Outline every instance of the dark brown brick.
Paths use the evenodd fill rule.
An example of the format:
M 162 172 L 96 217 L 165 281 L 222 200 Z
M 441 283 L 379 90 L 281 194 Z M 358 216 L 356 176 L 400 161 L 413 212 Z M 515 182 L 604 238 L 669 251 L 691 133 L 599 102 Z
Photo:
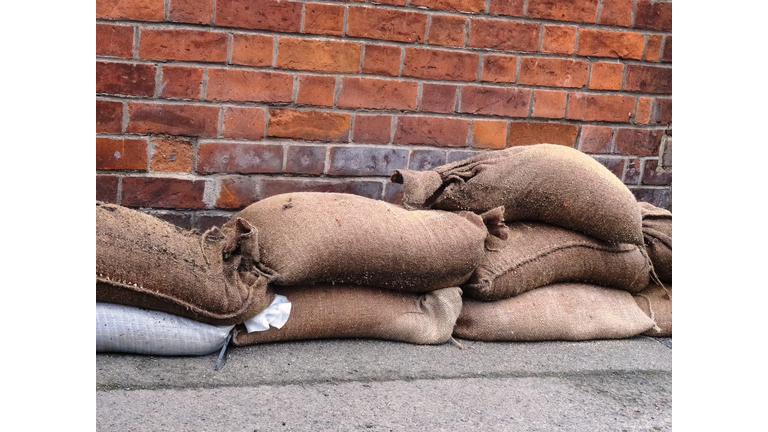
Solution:
M 140 33 L 139 46 L 139 58 L 146 59 L 190 61 L 213 62 L 225 62 L 227 58 L 228 44 L 228 34 L 222 33 L 198 30 L 180 29 L 150 29 L 142 28 Z
M 627 66 L 624 89 L 626 91 L 637 91 L 649 93 L 668 94 L 672 94 L 672 69 L 665 67 L 628 64 Z
M 391 138 L 391 133 L 392 115 L 373 115 L 355 114 L 353 141 L 358 143 L 379 144 L 386 144 L 390 142 Z
M 419 106 L 419 111 L 426 112 L 453 113 L 456 100 L 457 86 L 451 85 L 424 83 L 422 86 L 422 94 Z
M 218 26 L 265 30 L 292 33 L 300 32 L 302 13 L 302 3 L 298 2 L 274 0 L 216 0 L 215 23 Z
M 615 140 L 616 144 L 617 152 L 636 156 L 658 156 L 660 143 L 664 132 L 663 130 L 640 129 L 628 128 L 619 128 L 616 134 Z
M 139 177 L 125 177 L 122 181 L 122 198 L 121 205 L 129 207 L 142 207 L 176 209 L 201 209 L 206 208 L 203 199 L 206 181 L 169 178 Z
M 407 167 L 409 151 L 405 149 L 378 147 L 331 147 L 330 152 L 330 158 L 331 164 L 327 174 L 332 175 L 357 176 L 389 176 L 397 169 L 403 169 Z
M 396 46 L 375 45 L 367 44 L 365 47 L 365 53 L 362 68 L 362 73 L 369 74 L 395 76 L 399 75 L 401 56 L 401 48 Z
M 96 200 L 108 203 L 117 203 L 117 195 L 119 178 L 115 176 L 97 175 L 96 178 Z
M 287 146 L 286 167 L 285 172 L 299 174 L 314 174 L 318 175 L 324 172 L 326 156 L 326 147 L 322 146 Z
M 479 54 L 423 48 L 414 48 L 406 47 L 402 73 L 403 76 L 431 79 L 462 81 L 472 81 L 476 80 L 479 61 Z
M 209 24 L 212 19 L 214 0 L 170 0 L 168 15 L 169 21 L 197 24 Z
M 209 68 L 208 73 L 208 83 L 206 95 L 206 100 L 233 101 L 278 102 L 291 102 L 293 89 L 293 75 L 278 72 Z
M 402 185 L 396 183 L 390 182 L 385 184 L 385 188 L 383 194 L 383 201 L 393 204 L 398 205 L 403 205 L 403 190 Z
M 654 101 L 652 124 L 668 125 L 672 124 L 672 99 L 660 98 L 656 98 Z
M 96 55 L 99 56 L 124 58 L 129 59 L 133 57 L 133 44 L 134 28 L 131 26 L 104 24 L 96 23 Z
M 236 210 L 244 208 L 264 198 L 261 189 L 261 182 L 249 177 L 228 177 L 221 179 L 220 185 L 220 192 L 215 204 L 217 208 Z
M 431 170 L 446 163 L 446 153 L 444 150 L 427 149 L 423 150 L 412 150 L 408 169 L 419 171 Z
M 635 158 L 631 158 L 626 161 L 627 166 L 624 175 L 623 182 L 628 185 L 636 185 L 640 183 L 641 175 L 641 163 L 639 159 Z
M 622 158 L 609 157 L 599 156 L 593 156 L 594 159 L 606 168 L 612 173 L 619 179 L 621 180 L 624 172 L 625 160 Z
M 444 147 L 466 147 L 469 130 L 470 121 L 465 119 L 438 117 L 419 116 L 401 116 L 397 118 L 394 138 L 392 143 L 401 144 L 426 145 Z
M 162 76 L 160 96 L 166 98 L 195 99 L 200 99 L 201 95 L 201 87 L 204 73 L 202 68 L 193 67 L 171 66 L 162 66 Z
M 222 129 L 222 136 L 229 138 L 255 140 L 261 140 L 265 135 L 266 114 L 264 108 L 254 107 L 226 107 L 225 110 Z
M 637 188 L 630 188 L 631 191 L 635 196 L 638 201 L 647 202 L 657 207 L 663 208 L 671 211 L 671 190 L 668 188 L 656 188 L 658 187 L 648 188 L 639 187 Z
M 583 125 L 582 128 L 579 140 L 578 149 L 584 153 L 599 154 L 611 153 L 612 151 L 613 138 L 614 132 L 612 127 L 604 126 Z
M 528 115 L 531 98 L 531 90 L 515 88 L 497 87 L 469 86 L 463 86 L 461 89 L 461 99 L 459 111 L 465 113 L 488 115 L 495 115 L 507 117 L 527 117 Z
M 188 213 L 175 212 L 163 211 L 147 211 L 146 213 L 151 215 L 176 226 L 183 229 L 190 230 L 192 229 L 192 214 Z
M 129 95 L 132 96 L 145 96 L 149 97 L 153 96 L 155 88 L 155 81 L 156 67 L 153 65 L 139 64 L 96 62 L 96 93 Z
M 598 0 L 528 0 L 528 4 L 526 16 L 533 18 L 578 22 L 596 23 L 597 14 Z
M 370 78 L 343 77 L 341 81 L 341 89 L 336 106 L 347 108 L 360 108 L 394 110 L 415 110 L 417 105 L 418 84 L 412 81 L 390 80 Z
M 350 6 L 348 11 L 346 36 L 405 42 L 421 42 L 425 41 L 427 15 L 423 13 L 400 10 L 357 6 Z
M 230 220 L 232 215 L 228 216 L 220 215 L 201 214 L 196 216 L 193 226 L 198 232 L 203 233 L 214 227 L 220 227 Z
M 664 45 L 661 57 L 661 61 L 664 62 L 672 62 L 672 37 L 673 36 L 669 35 L 665 37 Z
M 526 51 L 533 52 L 538 51 L 540 24 L 503 21 L 491 20 L 477 18 L 475 19 L 470 19 L 470 29 L 469 40 L 467 44 L 469 47 L 486 48 L 510 51 Z
M 96 138 L 96 170 L 122 170 L 147 171 L 147 144 L 146 140 L 138 139 L 128 139 Z
M 120 133 L 122 130 L 122 120 L 123 102 L 117 102 L 98 100 L 96 102 L 96 133 Z
M 672 31 L 672 2 L 662 1 L 637 0 L 635 15 L 634 27 L 636 28 L 670 32 Z
M 664 169 L 658 166 L 660 162 L 656 159 L 647 159 L 645 161 L 642 179 L 642 183 L 647 185 L 666 186 L 672 184 L 672 171 L 669 169 Z
M 219 107 L 211 106 L 141 103 L 128 103 L 129 122 L 126 131 L 128 133 L 155 134 L 161 134 L 214 137 L 217 135 L 219 111 Z
M 351 114 L 334 112 L 310 111 L 302 111 L 286 109 L 269 109 L 268 136 L 294 139 L 299 140 L 328 141 L 348 141 L 351 124 Z
M 260 173 L 276 173 L 281 172 L 283 163 L 283 148 L 279 145 L 249 144 L 232 143 L 207 142 L 199 144 L 198 153 L 197 171 L 201 173 L 241 173 L 245 174 Z
M 578 131 L 578 126 L 571 124 L 547 123 L 523 122 L 511 122 L 510 125 L 507 143 L 507 147 L 527 145 L 545 143 L 563 145 L 573 147 Z

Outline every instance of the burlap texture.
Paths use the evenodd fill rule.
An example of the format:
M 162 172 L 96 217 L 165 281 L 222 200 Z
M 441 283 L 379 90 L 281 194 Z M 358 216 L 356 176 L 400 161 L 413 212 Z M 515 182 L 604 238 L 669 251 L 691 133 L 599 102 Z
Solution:
M 641 292 L 634 295 L 635 303 L 656 323 L 656 327 L 650 329 L 643 333 L 644 335 L 658 337 L 672 337 L 672 300 L 671 295 L 672 289 L 672 285 L 667 285 L 663 288 L 656 284 L 651 283 Z
M 560 282 L 580 282 L 624 290 L 630 292 L 640 292 L 649 282 L 650 265 L 638 246 L 629 244 L 610 244 L 579 233 L 551 225 L 534 222 L 509 223 L 508 239 L 504 241 L 497 239 L 486 242 L 488 251 L 468 281 L 461 286 L 466 296 L 485 301 L 493 301 L 508 298 L 536 288 Z
M 234 227 L 226 238 L 219 232 L 203 236 L 185 231 L 155 217 L 125 207 L 96 202 L 96 301 L 131 306 L 160 311 L 214 325 L 231 325 L 240 323 L 258 314 L 270 304 L 275 296 L 268 289 L 267 278 L 255 267 L 258 260 L 257 232 L 242 221 Z M 222 258 L 228 244 L 227 259 Z
M 583 284 L 556 284 L 532 290 L 511 298 L 492 302 L 485 302 L 466 299 L 454 330 L 454 335 L 464 339 L 486 341 L 540 341 L 557 340 L 574 341 L 598 339 L 614 339 L 631 337 L 640 334 L 653 327 L 654 323 L 636 304 L 631 294 L 624 291 Z
M 316 286 L 301 287 L 273 287 L 275 292 L 286 297 L 292 304 L 290 316 L 282 329 L 272 328 L 265 331 L 248 333 L 243 324 L 236 327 L 232 342 L 236 345 L 247 345 L 283 341 L 336 338 L 358 338 L 390 340 L 418 344 L 440 344 L 449 340 L 462 305 L 461 290 L 456 287 L 435 290 L 422 295 L 358 286 Z
M 273 285 L 308 285 L 324 283 L 358 285 L 415 292 L 425 292 L 441 288 L 458 286 L 469 278 L 484 253 L 484 242 L 488 232 L 481 216 L 468 212 L 457 214 L 441 211 L 410 211 L 388 203 L 350 194 L 305 192 L 277 195 L 251 205 L 236 215 L 258 228 L 261 263 L 274 272 Z M 232 227 L 232 221 L 221 227 L 226 234 Z
M 543 222 L 579 232 L 610 243 L 643 244 L 640 215 L 634 195 L 614 174 L 586 154 L 572 148 L 554 144 L 538 144 L 480 153 L 470 158 L 438 167 L 431 171 L 397 170 L 390 180 L 403 184 L 403 197 L 406 208 L 426 208 L 483 212 L 498 206 L 505 206 L 505 219 L 507 223 L 527 220 Z
M 644 202 L 638 202 L 638 206 L 640 210 L 642 219 L 642 230 L 647 251 L 657 275 L 662 282 L 672 283 L 672 215 L 669 211 Z

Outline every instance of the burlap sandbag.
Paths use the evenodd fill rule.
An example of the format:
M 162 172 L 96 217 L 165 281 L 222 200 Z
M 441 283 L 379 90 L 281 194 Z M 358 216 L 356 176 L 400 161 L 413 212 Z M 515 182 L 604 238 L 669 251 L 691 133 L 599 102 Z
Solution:
M 481 300 L 492 301 L 508 298 L 536 288 L 560 282 L 580 282 L 624 290 L 630 292 L 638 292 L 645 288 L 649 281 L 650 266 L 648 260 L 638 246 L 630 244 L 610 244 L 570 230 L 535 222 L 508 223 L 509 235 L 507 241 L 496 239 L 486 242 L 488 251 L 468 281 L 461 286 L 466 296 Z
M 647 251 L 657 275 L 662 282 L 672 283 L 672 215 L 669 211 L 644 202 L 638 202 L 638 206 L 640 210 L 642 219 L 642 230 Z
M 650 283 L 648 287 L 641 292 L 634 295 L 635 303 L 656 323 L 656 327 L 650 329 L 643 333 L 644 335 L 658 337 L 672 337 L 672 300 L 671 295 L 672 289 L 672 285 L 667 285 L 663 288 L 656 284 Z
M 536 144 L 480 153 L 468 159 L 441 166 L 429 171 L 396 170 L 391 178 L 393 182 L 403 184 L 403 200 L 406 208 L 426 208 L 483 212 L 498 206 L 505 206 L 504 216 L 507 223 L 528 220 L 543 222 L 579 232 L 607 242 L 643 245 L 641 219 L 634 195 L 613 173 L 589 156 L 573 148 L 550 144 Z
M 267 279 L 257 267 L 258 258 L 257 233 L 253 228 L 242 222 L 232 228 L 226 237 L 219 232 L 208 233 L 204 236 L 183 230 L 155 217 L 125 207 L 96 202 L 96 302 L 112 303 L 160 311 L 214 325 L 231 325 L 240 323 L 256 315 L 270 304 L 275 296 L 268 290 Z
M 454 330 L 454 335 L 464 339 L 486 341 L 540 341 L 557 340 L 574 341 L 598 339 L 614 339 L 631 337 L 643 333 L 655 324 L 636 304 L 631 294 L 623 291 L 584 284 L 555 284 L 529 291 L 518 296 L 493 302 L 485 302 L 466 299 Z
M 388 203 L 350 194 L 305 192 L 277 195 L 251 205 L 234 216 L 222 229 L 227 234 L 238 220 L 244 220 L 255 226 L 259 233 L 258 245 L 262 264 L 272 272 L 271 283 L 278 285 L 309 285 L 322 283 L 358 285 L 415 292 L 425 292 L 441 288 L 458 286 L 469 278 L 484 253 L 484 242 L 488 232 L 483 219 L 495 219 L 488 216 L 481 216 L 468 212 L 457 214 L 441 211 L 410 211 Z M 501 220 L 503 209 L 496 209 L 496 223 Z
M 435 290 L 421 295 L 396 291 L 354 286 L 316 286 L 301 287 L 273 287 L 275 292 L 286 297 L 291 303 L 291 314 L 283 327 L 248 333 L 243 325 L 237 325 L 233 338 L 234 345 L 247 345 L 282 341 L 339 338 L 355 338 L 378 339 L 423 344 L 439 344 L 448 341 L 462 306 L 461 289 L 456 287 Z

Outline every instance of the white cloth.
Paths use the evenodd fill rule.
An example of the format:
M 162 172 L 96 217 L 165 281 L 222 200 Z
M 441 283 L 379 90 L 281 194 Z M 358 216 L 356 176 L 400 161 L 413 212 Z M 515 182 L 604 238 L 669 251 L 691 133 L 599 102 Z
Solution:
M 244 322 L 245 327 L 249 333 L 256 331 L 267 331 L 271 326 L 280 329 L 287 321 L 291 311 L 291 304 L 285 296 L 279 295 L 275 295 L 273 302 L 263 311 L 256 316 Z

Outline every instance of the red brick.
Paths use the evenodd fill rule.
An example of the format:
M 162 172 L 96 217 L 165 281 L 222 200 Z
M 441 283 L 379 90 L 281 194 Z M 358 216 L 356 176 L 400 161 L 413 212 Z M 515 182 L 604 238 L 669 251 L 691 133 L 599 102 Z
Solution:
M 296 101 L 297 104 L 307 105 L 326 106 L 331 107 L 334 103 L 334 99 L 336 78 L 332 76 L 308 75 L 300 75 L 298 90 Z
M 601 154 L 611 153 L 614 133 L 613 128 L 606 126 L 583 125 L 582 127 L 578 145 L 578 149 L 584 153 Z
M 122 180 L 122 205 L 129 207 L 142 207 L 176 209 L 205 209 L 203 198 L 205 187 L 205 180 L 193 180 L 169 178 L 137 177 L 127 177 Z
M 639 156 L 657 156 L 659 152 L 659 147 L 664 131 L 662 130 L 619 128 L 615 138 L 616 145 L 618 153 Z
M 133 58 L 133 44 L 134 28 L 131 26 L 115 25 L 96 23 L 96 55 L 110 57 L 128 58 Z
M 351 176 L 388 176 L 393 174 L 394 170 L 407 168 L 409 150 L 400 148 L 394 148 L 378 146 L 366 147 L 348 147 L 331 147 L 329 151 L 330 165 L 327 174 L 336 176 L 340 175 Z
M 645 161 L 642 179 L 642 183 L 648 185 L 666 186 L 672 184 L 672 171 L 664 169 L 658 166 L 658 159 L 647 159 Z
M 367 78 L 342 77 L 341 88 L 336 106 L 347 108 L 388 109 L 401 110 L 415 110 L 417 105 L 418 84 L 416 82 Z
M 670 32 L 672 31 L 672 3 L 664 1 L 637 0 L 634 24 L 634 28 L 647 29 Z
M 634 122 L 637 124 L 649 124 L 652 106 L 652 98 L 644 97 L 639 97 Z
M 514 83 L 517 77 L 517 57 L 515 56 L 485 54 L 483 58 L 483 64 L 481 74 L 481 81 L 495 82 Z
M 164 17 L 164 0 L 96 0 L 96 17 L 108 19 L 127 19 L 145 21 L 162 21 Z
M 262 181 L 265 197 L 269 197 L 279 194 L 297 192 L 347 193 L 367 197 L 373 199 L 381 199 L 382 191 L 383 186 L 381 182 L 376 181 L 344 179 L 340 181 L 336 180 L 322 181 L 299 178 L 283 179 L 269 178 Z
M 402 75 L 413 77 L 431 79 L 438 79 L 460 81 L 474 81 L 477 76 L 479 58 L 478 54 L 453 51 L 418 48 L 413 48 L 407 47 L 404 60 Z
M 142 103 L 128 103 L 129 122 L 126 129 L 126 133 L 155 134 L 216 137 L 218 127 L 219 107 L 210 106 Z
M 274 0 L 216 0 L 215 23 L 218 26 L 265 30 L 281 32 L 296 33 L 300 32 L 302 13 L 302 3 L 298 2 Z
M 441 45 L 459 47 L 464 46 L 465 37 L 466 19 L 462 17 L 438 15 L 433 15 L 428 32 L 428 43 L 434 45 Z
M 201 173 L 276 173 L 281 172 L 283 163 L 283 149 L 281 145 L 205 142 L 199 144 L 197 165 L 196 170 Z
M 291 102 L 293 91 L 293 76 L 285 73 L 247 70 L 224 69 L 210 68 L 208 72 L 208 84 L 206 94 L 206 100 L 233 101 L 278 102 Z
M 665 37 L 664 47 L 663 49 L 661 57 L 661 61 L 664 62 L 672 62 L 672 37 L 673 36 L 669 35 Z
M 223 178 L 220 183 L 220 191 L 215 204 L 217 208 L 237 210 L 244 208 L 264 198 L 261 192 L 260 181 L 247 177 L 231 177 L 227 178 Z
M 96 62 L 96 93 L 118 94 L 136 96 L 153 96 L 155 88 L 155 80 L 156 68 L 154 65 L 119 63 L 114 63 Z
M 598 23 L 603 25 L 629 27 L 631 24 L 632 18 L 633 0 L 602 0 L 602 5 Z
M 597 15 L 598 0 L 528 0 L 528 4 L 526 16 L 533 18 L 578 22 L 595 23 Z
M 285 172 L 297 174 L 314 174 L 318 175 L 324 172 L 326 156 L 326 147 L 322 146 L 287 146 L 286 167 Z
M 391 138 L 391 134 L 392 116 L 388 115 L 373 115 L 355 114 L 354 129 L 352 140 L 357 143 L 380 144 L 386 144 L 390 142 Z
M 96 138 L 96 170 L 122 170 L 147 171 L 147 141 L 138 139 L 126 139 Z
M 168 12 L 169 21 L 197 24 L 208 24 L 212 22 L 213 6 L 214 0 L 170 0 L 169 5 L 169 14 Z
M 192 61 L 213 62 L 225 62 L 227 58 L 228 44 L 228 34 L 198 30 L 178 29 L 150 29 L 142 28 L 140 33 L 139 46 L 139 58 L 146 59 Z
M 620 63 L 613 63 L 599 62 L 593 64 L 589 82 L 589 89 L 612 90 L 620 90 L 621 88 L 624 68 L 624 65 Z
M 162 66 L 162 75 L 160 96 L 166 98 L 201 99 L 201 87 L 204 73 L 202 68 L 177 66 Z
M 470 29 L 468 47 L 486 48 L 511 51 L 528 51 L 533 52 L 538 51 L 540 24 L 503 21 L 480 19 L 470 19 Z
M 664 67 L 630 64 L 627 67 L 624 91 L 637 91 L 649 93 L 672 94 L 672 69 Z
M 286 109 L 269 109 L 268 136 L 302 140 L 325 141 L 348 141 L 351 124 L 351 115 L 346 113 L 314 111 L 302 111 Z
M 120 133 L 122 130 L 122 120 L 123 102 L 118 102 L 96 100 L 96 133 Z
M 534 100 L 534 106 L 532 114 L 533 117 L 552 118 L 563 118 L 565 114 L 567 92 L 563 91 L 551 91 L 536 89 L 533 94 Z
M 463 119 L 439 117 L 413 116 L 401 116 L 397 118 L 395 134 L 393 139 L 393 143 L 398 144 L 407 144 L 424 145 L 444 147 L 465 147 L 467 144 L 467 139 L 470 121 Z
M 531 90 L 515 88 L 501 87 L 463 86 L 461 92 L 460 112 L 465 113 L 488 115 L 495 115 L 507 117 L 527 117 L 531 100 Z
M 544 38 L 542 43 L 541 52 L 568 55 L 573 54 L 575 48 L 577 27 L 550 25 L 544 25 Z
M 334 41 L 317 41 L 308 39 L 292 38 L 278 38 L 278 52 L 276 62 L 276 67 L 285 69 L 308 70 L 348 73 L 355 73 L 359 70 L 362 45 L 358 43 Z
M 266 114 L 263 108 L 253 107 L 226 107 L 224 115 L 222 131 L 222 136 L 228 138 L 255 140 L 261 140 L 265 135 L 265 118 Z
M 523 16 L 524 8 L 524 0 L 490 0 L 489 12 L 490 14 L 501 15 L 505 15 L 519 17 Z
M 153 140 L 154 148 L 154 152 L 151 158 L 150 169 L 155 172 L 192 172 L 193 162 L 194 150 L 190 141 L 162 140 L 158 140 Z
M 390 5 L 401 6 L 405 6 L 407 2 L 407 0 L 375 0 L 374 3 L 388 4 Z M 363 2 L 366 0 L 352 0 L 355 1 Z
M 273 62 L 273 56 L 274 36 L 234 34 L 233 39 L 231 61 L 232 64 L 244 65 L 261 67 L 264 66 L 271 66 Z
M 518 84 L 529 85 L 537 85 L 559 87 L 581 88 L 585 86 L 587 82 L 589 65 L 587 61 L 567 59 L 551 58 L 523 57 L 521 61 L 520 75 L 518 79 Z
M 509 130 L 507 146 L 509 147 L 545 143 L 563 145 L 572 147 L 578 133 L 578 126 L 570 124 L 546 123 L 524 122 L 511 122 Z
M 313 3 L 306 3 L 304 17 L 304 33 L 321 34 L 333 35 L 338 36 L 342 36 L 344 23 L 344 5 L 337 5 Z
M 660 98 L 656 98 L 654 101 L 653 115 L 652 119 L 652 123 L 655 124 L 669 125 L 672 124 L 672 99 Z
M 485 9 L 485 0 L 411 0 L 410 5 L 420 7 L 418 6 L 434 9 L 464 12 L 483 12 Z
M 580 29 L 577 54 L 581 56 L 608 57 L 627 59 L 642 59 L 644 44 L 644 35 L 640 33 L 630 32 L 622 32 L 592 29 Z
M 359 37 L 404 42 L 423 42 L 425 39 L 427 15 L 423 13 L 399 10 L 356 6 L 350 6 L 348 11 L 346 35 L 352 37 Z
M 567 110 L 567 118 L 576 120 L 591 121 L 628 122 L 634 111 L 635 102 L 635 98 L 627 96 L 596 94 L 576 93 L 571 93 Z
M 96 175 L 96 200 L 108 203 L 117 203 L 117 194 L 119 179 L 118 177 L 114 176 Z
M 366 74 L 371 74 L 395 76 L 399 75 L 401 55 L 401 48 L 396 46 L 376 45 L 365 45 L 365 53 L 362 68 L 362 72 Z
M 650 34 L 647 41 L 645 51 L 645 58 L 647 61 L 658 62 L 661 56 L 661 51 L 663 39 L 663 35 L 657 34 Z
M 457 86 L 440 84 L 422 83 L 422 91 L 421 100 L 419 104 L 419 111 L 426 112 L 453 113 L 455 107 L 457 90 Z
M 502 120 L 485 120 L 477 119 L 473 121 L 472 130 L 472 140 L 471 145 L 476 148 L 501 149 L 505 147 L 507 139 L 507 122 Z

